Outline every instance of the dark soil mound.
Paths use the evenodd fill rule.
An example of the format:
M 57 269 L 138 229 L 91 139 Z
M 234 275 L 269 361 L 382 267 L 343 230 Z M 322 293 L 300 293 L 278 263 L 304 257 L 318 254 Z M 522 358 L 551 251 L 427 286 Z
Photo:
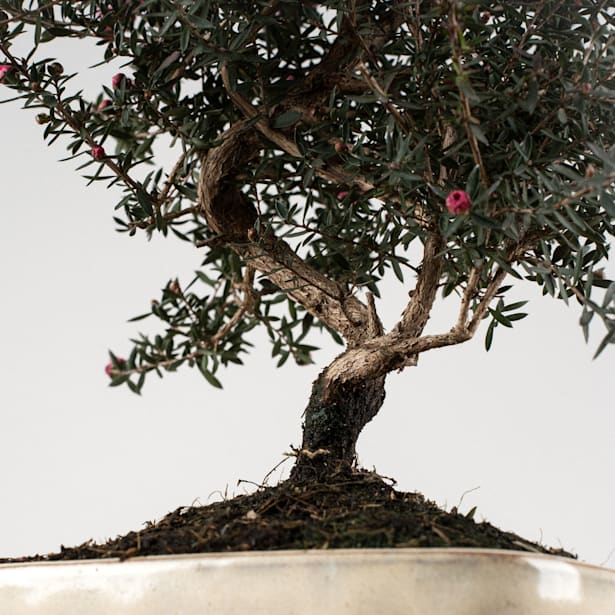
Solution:
M 468 515 L 444 511 L 418 493 L 404 493 L 395 490 L 391 484 L 376 474 L 362 471 L 354 471 L 328 478 L 326 482 L 303 483 L 289 480 L 274 487 L 259 488 L 256 492 L 206 506 L 179 508 L 156 523 L 99 545 L 91 542 L 72 548 L 62 547 L 59 553 L 3 561 L 24 561 L 128 557 L 148 555 L 254 550 L 401 547 L 472 547 L 522 550 L 576 557 L 564 551 L 550 549 L 498 529 L 486 522 L 477 523 Z

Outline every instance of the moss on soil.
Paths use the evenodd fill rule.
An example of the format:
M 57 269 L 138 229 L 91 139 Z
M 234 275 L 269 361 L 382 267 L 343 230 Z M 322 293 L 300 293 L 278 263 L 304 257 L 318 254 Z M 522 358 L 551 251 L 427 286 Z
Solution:
M 354 470 L 330 477 L 324 482 L 308 482 L 286 481 L 274 487 L 260 488 L 254 493 L 204 506 L 178 508 L 156 523 L 148 523 L 141 531 L 133 531 L 102 544 L 89 541 L 77 547 L 62 547 L 59 553 L 1 560 L 0 562 L 70 560 L 117 557 L 124 559 L 135 556 L 230 551 L 294 549 L 405 547 L 470 547 L 521 550 L 576 557 L 561 549 L 550 549 L 499 529 L 486 522 L 478 523 L 454 510 L 444 511 L 418 493 L 406 493 L 395 490 L 393 484 L 374 473 Z

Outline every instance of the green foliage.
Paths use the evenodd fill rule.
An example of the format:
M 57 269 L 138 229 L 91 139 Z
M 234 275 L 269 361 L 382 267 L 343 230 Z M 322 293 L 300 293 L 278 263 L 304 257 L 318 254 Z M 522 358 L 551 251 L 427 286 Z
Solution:
M 187 290 L 170 281 L 150 311 L 165 328 L 158 336 L 137 338 L 120 380 L 139 391 L 146 372 L 176 369 L 182 362 L 197 366 L 211 384 L 219 385 L 214 374 L 220 364 L 237 363 L 249 346 L 246 334 L 259 324 L 266 327 L 280 365 L 291 356 L 299 363 L 309 362 L 313 346 L 305 342 L 314 326 L 340 336 L 263 278 L 254 289 L 246 280 L 246 265 L 207 227 L 196 203 L 201 153 L 217 145 L 226 128 L 245 117 L 230 93 L 248 102 L 277 134 L 297 145 L 299 157 L 264 137 L 258 156 L 233 181 L 259 208 L 258 226 L 286 239 L 309 266 L 336 281 L 346 294 L 368 289 L 378 296 L 388 272 L 405 282 L 421 267 L 410 259 L 410 248 L 436 230 L 446 239 L 441 282 L 444 295 L 465 293 L 473 269 L 479 274 L 469 307 L 474 312 L 499 269 L 541 285 L 544 294 L 581 303 L 583 333 L 596 314 L 607 330 L 596 354 L 615 339 L 615 283 L 600 275 L 613 233 L 615 161 L 615 34 L 613 12 L 595 0 L 523 2 L 352 2 L 165 0 L 105 0 L 40 2 L 0 0 L 0 61 L 13 67 L 2 83 L 27 107 L 44 111 L 38 116 L 48 142 L 64 137 L 70 157 L 82 157 L 87 179 L 122 187 L 115 218 L 120 231 L 173 234 L 206 250 L 203 266 Z M 115 88 L 108 84 L 94 101 L 73 90 L 70 76 L 45 56 L 45 45 L 60 37 L 91 38 L 100 46 L 100 62 L 122 59 L 126 76 Z M 491 346 L 495 326 L 509 327 L 526 314 L 517 312 L 524 302 L 504 304 L 508 286 L 499 288 L 497 303 L 488 309 L 487 348 Z M 451 216 L 443 205 L 448 191 L 464 188 L 473 200 L 471 215 Z M 158 167 L 152 151 L 158 141 L 170 138 L 182 153 L 172 170 Z M 101 162 L 90 157 L 91 147 L 112 142 L 117 148 Z M 23 58 L 12 54 L 13 43 L 25 37 L 31 38 L 31 51 Z M 231 93 L 220 76 L 223 65 L 228 72 Z

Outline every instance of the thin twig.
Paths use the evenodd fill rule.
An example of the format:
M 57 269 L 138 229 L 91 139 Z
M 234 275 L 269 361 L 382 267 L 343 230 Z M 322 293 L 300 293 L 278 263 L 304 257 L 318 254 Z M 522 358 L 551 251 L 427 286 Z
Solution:
M 563 198 L 554 204 L 552 208 L 559 209 L 567 205 L 574 200 L 591 193 L 595 191 L 597 186 L 588 184 L 582 188 L 572 193 L 568 196 Z M 615 180 L 615 171 L 606 175 L 605 179 L 599 187 L 608 188 Z
M 465 329 L 466 327 L 470 303 L 473 296 L 474 296 L 480 276 L 481 266 L 475 266 L 471 271 L 467 284 L 462 297 L 458 318 L 455 327 L 457 329 Z
M 194 148 L 190 148 L 187 152 L 183 152 L 171 170 L 165 183 L 158 198 L 158 203 L 160 207 L 164 204 L 167 199 L 170 190 L 174 185 L 177 175 L 184 164 L 185 160 L 194 152 Z
M 220 341 L 238 324 L 245 314 L 254 310 L 255 300 L 255 294 L 253 286 L 255 270 L 250 264 L 246 265 L 242 282 L 243 299 L 237 302 L 238 304 L 236 311 L 230 319 L 210 338 L 209 342 L 215 352 Z
M 366 65 L 362 61 L 358 63 L 358 68 L 369 87 L 380 97 L 381 101 L 385 107 L 394 118 L 404 133 L 408 133 L 410 128 L 408 123 L 393 104 L 388 96 L 382 87 L 372 75 Z
M 201 212 L 198 206 L 195 206 L 177 211 L 170 212 L 161 215 L 161 219 L 166 222 L 172 221 L 184 216 L 192 214 L 197 215 Z M 128 228 L 137 228 L 144 229 L 156 223 L 156 219 L 155 216 L 151 216 L 143 220 L 128 222 Z M 203 242 L 197 242 L 196 247 L 203 247 L 198 243 L 205 245 L 207 244 Z
M 466 329 L 470 336 L 474 335 L 480 323 L 485 315 L 490 304 L 494 298 L 503 281 L 507 274 L 507 272 L 499 267 L 484 293 L 483 298 L 478 305 L 471 320 Z
M 479 169 L 482 185 L 486 189 L 490 186 L 489 178 L 482 157 L 477 138 L 471 128 L 471 124 L 479 125 L 479 120 L 472 115 L 471 107 L 469 99 L 461 86 L 462 85 L 458 85 L 458 90 L 462 105 L 463 122 L 466 133 L 472 152 L 473 158 Z M 460 52 L 458 48 L 459 37 L 461 33 L 461 29 L 457 17 L 457 5 L 453 2 L 450 9 L 449 20 L 451 49 L 453 54 L 453 60 L 460 78 L 467 78 L 467 74 L 464 70 Z
M 221 75 L 227 93 L 235 105 L 247 119 L 254 120 L 254 125 L 261 134 L 276 145 L 283 151 L 295 158 L 304 158 L 297 145 L 281 133 L 272 128 L 265 116 L 248 101 L 232 88 L 226 64 L 221 66 Z M 377 187 L 360 175 L 350 175 L 341 167 L 337 165 L 331 165 L 327 167 L 323 166 L 315 169 L 315 174 L 325 180 L 342 185 L 355 186 L 364 193 L 373 190 Z M 427 221 L 422 218 L 422 210 L 417 206 L 414 218 L 425 227 Z M 396 195 L 386 195 L 389 200 L 399 202 L 400 198 Z
M 378 255 L 390 258 L 391 259 L 397 259 L 400 264 L 410 269 L 416 273 L 418 273 L 418 268 L 412 265 L 404 259 L 389 251 L 383 251 L 379 248 L 376 250 L 376 244 L 370 245 L 363 242 L 328 233 L 319 228 L 311 227 L 305 224 L 300 223 L 293 220 L 285 220 L 284 223 L 291 227 L 301 229 L 327 239 L 331 239 L 341 243 L 362 248 L 377 251 Z M 377 263 L 374 268 L 375 269 L 379 267 L 379 263 Z
M 566 284 L 566 287 L 571 290 L 581 305 L 585 306 L 596 307 L 596 304 L 584 294 L 575 286 L 570 283 L 553 264 L 541 259 L 528 254 L 526 254 L 524 260 L 535 265 L 539 265 L 544 267 L 550 271 L 557 279 Z

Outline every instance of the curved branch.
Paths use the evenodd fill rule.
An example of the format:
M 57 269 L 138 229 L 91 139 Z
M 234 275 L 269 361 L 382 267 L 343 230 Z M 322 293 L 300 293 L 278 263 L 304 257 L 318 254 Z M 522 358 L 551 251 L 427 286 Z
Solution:
M 221 144 L 201 155 L 201 168 L 198 185 L 199 205 L 211 229 L 226 240 L 233 241 L 247 241 L 248 233 L 253 228 L 257 218 L 256 208 L 237 187 L 234 181 L 238 172 L 257 156 L 261 146 L 257 136 L 247 122 L 237 122 L 221 135 Z
M 254 226 L 258 216 L 255 207 L 237 187 L 234 181 L 236 174 L 258 155 L 261 145 L 256 133 L 248 120 L 242 120 L 229 128 L 221 137 L 221 144 L 202 155 L 198 188 L 199 206 L 212 230 L 229 243 L 234 251 L 284 292 L 305 307 L 307 311 L 331 328 L 337 331 L 353 346 L 368 338 L 370 317 L 367 307 L 355 297 L 346 294 L 337 283 L 304 262 L 290 247 L 287 243 L 277 238 L 269 231 L 259 235 Z

